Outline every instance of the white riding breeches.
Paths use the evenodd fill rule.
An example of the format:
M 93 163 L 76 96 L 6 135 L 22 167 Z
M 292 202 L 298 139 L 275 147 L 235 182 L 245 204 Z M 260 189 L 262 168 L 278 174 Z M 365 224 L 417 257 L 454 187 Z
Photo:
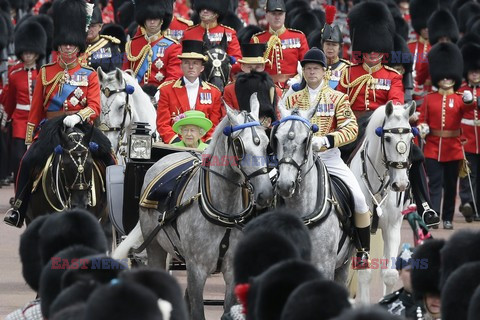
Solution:
M 366 202 L 365 197 L 356 178 L 348 166 L 344 162 L 341 158 L 341 154 L 339 148 L 332 148 L 318 154 L 320 158 L 325 165 L 329 173 L 338 177 L 348 186 L 351 191 L 354 200 L 355 210 L 353 210 L 357 213 L 365 213 L 369 212 L 369 208 Z

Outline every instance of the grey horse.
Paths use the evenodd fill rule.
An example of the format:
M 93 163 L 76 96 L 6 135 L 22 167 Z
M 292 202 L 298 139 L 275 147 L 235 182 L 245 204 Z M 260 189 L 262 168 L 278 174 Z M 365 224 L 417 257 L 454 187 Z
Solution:
M 316 166 L 315 161 L 316 156 L 313 151 L 309 139 L 313 133 L 309 120 L 316 111 L 315 106 L 305 111 L 295 109 L 287 110 L 282 107 L 279 108 L 282 118 L 274 130 L 272 139 L 278 162 L 278 178 L 276 184 L 276 193 L 282 197 L 286 207 L 291 213 L 302 217 L 310 229 L 310 234 L 312 242 L 312 262 L 321 270 L 325 277 L 345 284 L 348 276 L 349 262 L 353 252 L 353 246 L 348 237 L 344 240 L 343 245 L 339 248 L 343 232 L 334 206 L 329 206 L 325 202 L 325 207 L 320 210 L 318 201 L 320 188 L 325 188 L 328 194 L 330 184 L 328 174 L 319 182 L 318 170 L 324 170 L 324 165 Z M 318 223 L 311 223 L 304 218 L 318 210 L 318 215 L 313 219 L 319 219 Z

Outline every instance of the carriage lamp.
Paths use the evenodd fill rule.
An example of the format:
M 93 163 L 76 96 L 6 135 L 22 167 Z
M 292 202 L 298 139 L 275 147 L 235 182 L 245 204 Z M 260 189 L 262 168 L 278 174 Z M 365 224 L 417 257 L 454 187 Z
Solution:
M 128 155 L 130 159 L 143 160 L 148 160 L 151 158 L 152 138 L 150 134 L 149 124 L 142 122 L 135 122 L 134 125 L 133 131 L 129 138 L 129 150 Z

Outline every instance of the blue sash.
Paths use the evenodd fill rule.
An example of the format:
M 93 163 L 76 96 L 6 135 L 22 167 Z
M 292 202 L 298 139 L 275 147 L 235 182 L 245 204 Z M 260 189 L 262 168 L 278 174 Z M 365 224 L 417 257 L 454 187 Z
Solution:
M 338 87 L 339 81 L 340 80 L 329 80 L 329 85 L 332 89 L 336 89 L 337 85 Z
M 70 83 L 64 83 L 63 86 L 61 94 L 57 92 L 56 94 L 51 101 L 47 109 L 47 111 L 52 112 L 54 112 L 62 110 L 63 104 L 70 94 L 75 91 L 78 87 L 78 86 L 71 85 Z M 77 75 L 81 72 L 85 73 L 88 78 L 92 72 L 93 71 L 88 69 L 82 68 L 81 68 L 72 75 Z
M 163 38 L 155 44 L 152 48 L 152 62 L 156 60 L 159 57 L 163 57 L 166 49 L 173 44 L 175 43 L 167 38 Z M 142 83 L 143 81 L 144 76 L 148 70 L 148 67 L 149 63 L 148 59 L 144 59 L 144 60 L 137 74 L 136 78 L 139 83 Z

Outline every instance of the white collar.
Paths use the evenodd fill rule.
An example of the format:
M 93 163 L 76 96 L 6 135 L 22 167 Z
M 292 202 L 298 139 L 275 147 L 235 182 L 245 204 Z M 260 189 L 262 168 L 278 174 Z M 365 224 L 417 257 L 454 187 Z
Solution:
M 316 89 L 313 89 L 307 85 L 307 87 L 310 93 L 311 92 L 316 93 L 320 91 L 323 86 L 324 82 L 323 79 L 322 81 Z
M 194 82 L 190 82 L 186 77 L 183 77 L 184 81 L 185 87 L 195 87 L 199 86 L 199 78 L 197 78 Z

